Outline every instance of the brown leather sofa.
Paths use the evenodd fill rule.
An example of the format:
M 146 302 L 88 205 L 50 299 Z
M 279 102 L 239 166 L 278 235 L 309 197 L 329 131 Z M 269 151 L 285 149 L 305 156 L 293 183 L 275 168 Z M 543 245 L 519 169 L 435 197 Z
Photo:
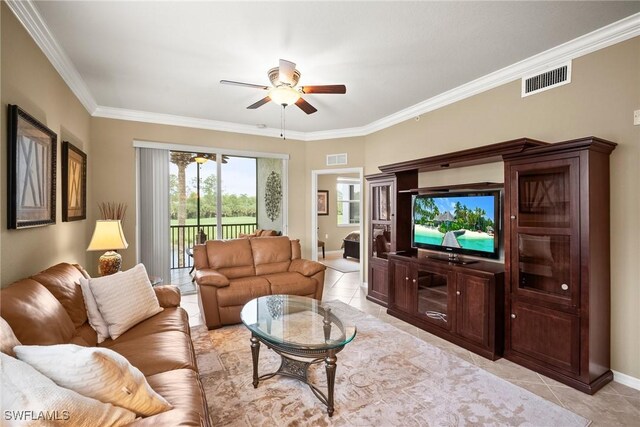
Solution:
M 291 240 L 286 236 L 235 239 L 226 241 L 218 240 L 207 241 L 204 245 L 194 245 L 193 255 L 196 272 L 195 279 L 197 284 L 199 304 L 207 326 L 210 329 L 241 322 L 240 312 L 245 303 L 257 297 L 274 294 L 285 294 L 305 296 L 321 300 L 323 293 L 325 266 L 313 261 L 301 259 L 301 250 L 299 240 Z
M 32 277 L 18 281 L 0 291 L 0 314 L 11 327 L 18 340 L 24 345 L 47 345 L 71 343 L 84 346 L 98 346 L 110 348 L 125 357 L 145 375 L 149 385 L 172 405 L 173 409 L 156 415 L 136 420 L 131 426 L 211 426 L 204 392 L 198 373 L 195 354 L 191 339 L 187 313 L 180 306 L 180 293 L 175 286 L 159 286 L 154 288 L 163 311 L 133 327 L 115 340 L 108 339 L 97 345 L 97 335 L 88 323 L 85 305 L 79 283 L 81 277 L 88 277 L 83 268 L 77 265 L 63 263 L 54 266 Z
M 253 233 L 247 234 L 242 233 L 238 234 L 239 239 L 240 238 L 266 237 L 279 236 L 280 234 L 281 233 L 275 230 L 256 229 Z

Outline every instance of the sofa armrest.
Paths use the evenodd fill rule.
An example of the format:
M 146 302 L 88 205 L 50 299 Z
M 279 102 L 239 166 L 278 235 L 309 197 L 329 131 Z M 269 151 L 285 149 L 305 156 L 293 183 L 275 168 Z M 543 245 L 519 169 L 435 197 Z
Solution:
M 310 277 L 317 273 L 326 269 L 326 266 L 320 263 L 314 261 L 302 259 L 293 259 L 290 265 L 289 271 L 297 272 L 305 276 Z
M 200 270 L 197 270 L 195 276 L 196 283 L 201 286 L 207 286 L 224 287 L 229 286 L 229 279 L 225 276 L 217 271 L 212 269 L 204 269 Z
M 153 288 L 155 292 L 156 296 L 161 307 L 165 308 L 176 307 L 180 306 L 181 299 L 181 295 L 178 287 L 173 285 L 163 285 L 161 286 L 156 286 Z

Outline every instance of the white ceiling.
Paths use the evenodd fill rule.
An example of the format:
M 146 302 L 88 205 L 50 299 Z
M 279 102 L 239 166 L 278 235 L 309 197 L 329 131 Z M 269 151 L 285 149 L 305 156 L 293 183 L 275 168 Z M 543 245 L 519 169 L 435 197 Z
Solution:
M 216 122 L 219 128 L 230 127 L 254 129 L 259 133 L 272 130 L 256 130 L 257 123 L 278 130 L 280 126 L 280 108 L 272 103 L 255 110 L 245 108 L 266 95 L 263 91 L 219 84 L 221 78 L 268 85 L 267 69 L 277 66 L 279 58 L 294 61 L 302 74 L 300 84 L 346 84 L 347 95 L 304 95 L 319 111 L 308 116 L 294 106 L 286 109 L 286 129 L 307 134 L 363 127 L 381 121 L 417 104 L 629 16 L 640 12 L 640 2 L 397 2 L 98 2 L 37 1 L 35 5 L 44 23 L 88 89 L 89 95 L 103 113 L 113 108 L 163 114 Z

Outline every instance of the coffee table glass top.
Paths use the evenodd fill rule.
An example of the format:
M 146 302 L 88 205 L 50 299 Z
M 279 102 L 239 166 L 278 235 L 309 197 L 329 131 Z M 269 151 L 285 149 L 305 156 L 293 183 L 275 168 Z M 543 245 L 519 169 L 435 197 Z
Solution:
M 270 295 L 251 300 L 244 306 L 241 312 L 241 319 L 251 332 L 268 342 L 278 345 L 298 349 L 314 349 L 318 350 L 342 347 L 351 341 L 356 336 L 356 326 L 341 320 L 331 309 L 328 305 L 311 298 L 288 295 Z

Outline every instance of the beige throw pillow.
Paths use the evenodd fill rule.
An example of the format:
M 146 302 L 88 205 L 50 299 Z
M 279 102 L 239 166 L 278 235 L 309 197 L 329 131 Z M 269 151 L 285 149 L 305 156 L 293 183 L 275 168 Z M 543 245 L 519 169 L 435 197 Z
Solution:
M 129 270 L 104 277 L 89 279 L 89 286 L 94 296 L 100 313 L 107 324 L 110 337 L 116 339 L 130 328 L 144 320 L 162 311 L 143 264 L 139 264 Z
M 1 401 L 3 426 L 38 426 L 71 425 L 79 427 L 112 426 L 119 426 L 128 424 L 134 421 L 137 416 L 131 411 L 84 396 L 74 391 L 59 386 L 28 364 L 5 354 L 0 352 L 0 377 L 2 386 Z
M 128 362 L 123 356 L 109 349 L 92 347 L 84 347 L 71 344 L 44 346 L 18 346 L 14 348 L 17 358 L 27 363 L 52 380 L 58 385 L 72 390 L 84 396 L 125 408 L 143 416 L 150 416 L 171 409 L 171 405 L 151 388 L 142 373 Z
M 103 318 L 99 310 L 94 296 L 89 285 L 89 279 L 81 278 L 80 281 L 80 285 L 84 299 L 89 324 L 97 332 L 97 343 L 103 343 L 109 336 L 108 325 Z

